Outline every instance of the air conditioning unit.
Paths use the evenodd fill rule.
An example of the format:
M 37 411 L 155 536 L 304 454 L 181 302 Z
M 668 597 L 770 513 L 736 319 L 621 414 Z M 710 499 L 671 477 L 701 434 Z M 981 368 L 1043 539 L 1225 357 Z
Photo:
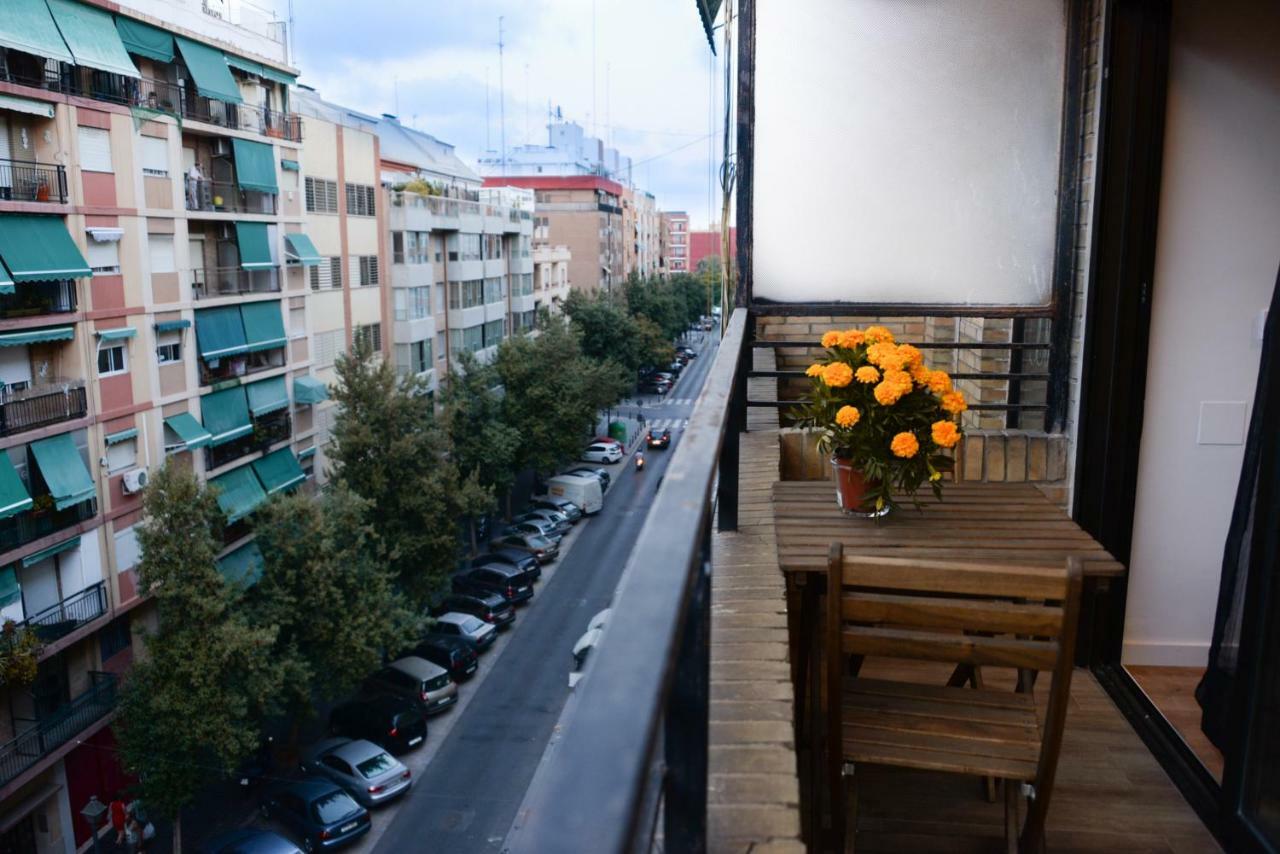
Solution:
M 216 137 L 213 142 L 212 150 L 213 156 L 232 156 L 232 143 L 230 139 L 225 137 Z
M 126 494 L 135 494 L 141 492 L 146 486 L 148 482 L 147 470 L 139 468 L 128 471 L 124 474 L 122 482 L 123 492 Z

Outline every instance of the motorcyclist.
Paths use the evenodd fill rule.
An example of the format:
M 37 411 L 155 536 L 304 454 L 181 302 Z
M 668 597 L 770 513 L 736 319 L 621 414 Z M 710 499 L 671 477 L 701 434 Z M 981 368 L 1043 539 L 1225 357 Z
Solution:
M 642 452 L 637 451 L 635 455 L 635 466 L 637 470 L 643 470 L 644 466 L 644 456 Z

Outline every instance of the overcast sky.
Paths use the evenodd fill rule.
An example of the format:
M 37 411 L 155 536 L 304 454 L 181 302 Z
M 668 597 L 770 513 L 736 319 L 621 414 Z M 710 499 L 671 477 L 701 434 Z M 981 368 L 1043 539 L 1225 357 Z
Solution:
M 592 36 L 593 0 L 294 0 L 295 46 L 302 82 L 317 88 L 325 99 L 372 114 L 397 113 L 402 121 L 455 145 L 471 166 L 487 146 L 496 151 L 500 145 L 498 18 L 503 15 L 507 146 L 545 144 L 548 102 L 591 133 L 594 118 L 595 134 L 633 159 L 635 184 L 656 194 L 661 209 L 689 211 L 696 228 L 705 226 L 719 201 L 708 204 L 708 161 L 718 162 L 721 119 L 717 116 L 711 136 L 709 76 L 714 68 L 716 109 L 722 109 L 723 67 L 710 54 L 693 0 L 595 0 L 595 117 L 593 113 Z M 486 79 L 488 83 L 490 119 L 486 130 Z M 287 0 L 276 0 L 283 14 Z

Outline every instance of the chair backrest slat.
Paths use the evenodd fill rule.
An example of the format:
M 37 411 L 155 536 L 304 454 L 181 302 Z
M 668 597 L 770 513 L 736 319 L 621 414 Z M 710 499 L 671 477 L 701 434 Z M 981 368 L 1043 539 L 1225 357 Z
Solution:
M 844 619 L 853 622 L 916 626 L 941 629 L 972 630 L 1050 638 L 1058 636 L 1062 630 L 1063 613 L 1061 606 L 982 599 L 966 599 L 868 592 L 844 597 L 842 605 Z
M 941 593 L 999 598 L 1061 601 L 1066 598 L 1067 580 L 1063 569 L 914 560 L 906 558 L 871 557 L 852 555 L 844 558 L 844 584 L 867 588 L 878 588 L 925 593 Z
M 979 666 L 997 666 L 1043 670 L 1052 670 L 1058 659 L 1058 644 L 1054 641 L 1029 640 L 1007 637 L 986 637 L 960 633 L 953 630 L 940 631 L 857 626 L 843 628 L 842 649 L 846 654 L 880 656 L 938 661 Z

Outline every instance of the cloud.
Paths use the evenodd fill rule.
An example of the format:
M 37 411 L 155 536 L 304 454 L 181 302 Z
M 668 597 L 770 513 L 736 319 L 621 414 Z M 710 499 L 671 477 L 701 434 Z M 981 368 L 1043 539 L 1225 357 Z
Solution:
M 709 53 L 693 0 L 595 0 L 596 31 L 594 96 L 592 73 L 592 0 L 472 0 L 465 2 L 390 0 L 296 0 L 295 46 L 302 82 L 315 87 L 328 100 L 372 114 L 397 112 L 402 121 L 457 145 L 461 155 L 473 164 L 486 148 L 499 149 L 502 129 L 499 95 L 498 16 L 503 16 L 506 145 L 545 144 L 548 103 L 634 159 L 636 185 L 655 194 L 663 209 L 688 210 L 697 225 L 708 221 Z M 716 107 L 722 108 L 723 68 L 714 61 Z M 720 116 L 714 118 L 714 163 L 719 161 Z M 713 192 L 712 207 L 719 210 L 718 187 Z M 486 82 L 490 117 L 486 125 Z

